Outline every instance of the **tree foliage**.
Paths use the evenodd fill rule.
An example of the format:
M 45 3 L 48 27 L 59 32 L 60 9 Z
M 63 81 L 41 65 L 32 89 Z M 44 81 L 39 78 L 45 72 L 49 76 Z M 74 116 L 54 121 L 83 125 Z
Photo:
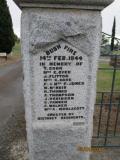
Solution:
M 0 0 L 0 52 L 6 52 L 8 55 L 12 50 L 12 49 L 15 44 L 14 34 L 13 29 L 12 20 L 10 15 L 9 8 L 8 8 L 6 0 Z

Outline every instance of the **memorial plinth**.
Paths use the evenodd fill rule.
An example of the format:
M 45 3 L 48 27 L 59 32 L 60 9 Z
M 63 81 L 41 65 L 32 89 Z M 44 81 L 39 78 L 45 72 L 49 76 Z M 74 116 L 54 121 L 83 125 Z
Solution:
M 113 0 L 14 0 L 17 5 L 21 8 L 30 7 L 45 7 L 49 6 L 47 7 L 64 8 L 79 8 L 96 10 L 100 10 L 104 8 L 109 5 L 109 4 L 113 2 Z
M 96 75 L 99 56 L 100 52 L 101 34 L 101 15 L 100 11 L 114 0 L 57 0 L 33 0 L 35 1 L 27 0 L 14 0 L 22 10 L 22 47 L 24 71 L 24 90 L 25 104 L 27 128 L 27 135 L 29 150 L 29 160 L 89 160 L 90 153 L 82 150 L 83 147 L 91 147 L 92 132 L 93 126 L 93 116 L 96 91 Z

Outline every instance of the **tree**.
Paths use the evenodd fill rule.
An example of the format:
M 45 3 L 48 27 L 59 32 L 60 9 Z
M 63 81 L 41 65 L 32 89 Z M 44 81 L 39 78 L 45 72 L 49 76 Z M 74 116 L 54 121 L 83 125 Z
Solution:
M 113 28 L 112 29 L 112 33 L 111 46 L 111 51 L 115 50 L 114 49 L 115 38 L 116 30 L 116 18 L 114 16 Z
M 12 21 L 8 6 L 7 7 L 7 3 L 6 0 L 0 0 L 0 52 L 6 52 L 8 55 L 12 50 L 12 49 L 15 44 L 14 34 L 13 29 Z

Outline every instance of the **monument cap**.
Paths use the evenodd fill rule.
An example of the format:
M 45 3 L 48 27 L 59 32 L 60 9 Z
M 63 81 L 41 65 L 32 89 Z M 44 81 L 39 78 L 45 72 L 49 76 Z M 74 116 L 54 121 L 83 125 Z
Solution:
M 97 10 L 101 10 L 113 2 L 115 0 L 14 0 L 17 5 L 21 8 L 28 7 L 26 8 L 31 7 L 50 7 L 53 8 L 51 7 L 55 8 L 53 7 L 58 8 L 81 8 L 86 9 Z

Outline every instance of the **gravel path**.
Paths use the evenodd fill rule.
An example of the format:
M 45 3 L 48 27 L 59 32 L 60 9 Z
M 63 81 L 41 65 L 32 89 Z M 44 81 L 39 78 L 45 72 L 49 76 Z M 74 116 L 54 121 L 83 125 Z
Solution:
M 11 65 L 8 65 L 5 67 L 0 68 L 0 160 L 26 160 L 26 155 L 27 150 L 26 139 L 25 125 L 24 110 L 24 105 L 22 89 L 22 67 L 21 62 L 16 63 Z

